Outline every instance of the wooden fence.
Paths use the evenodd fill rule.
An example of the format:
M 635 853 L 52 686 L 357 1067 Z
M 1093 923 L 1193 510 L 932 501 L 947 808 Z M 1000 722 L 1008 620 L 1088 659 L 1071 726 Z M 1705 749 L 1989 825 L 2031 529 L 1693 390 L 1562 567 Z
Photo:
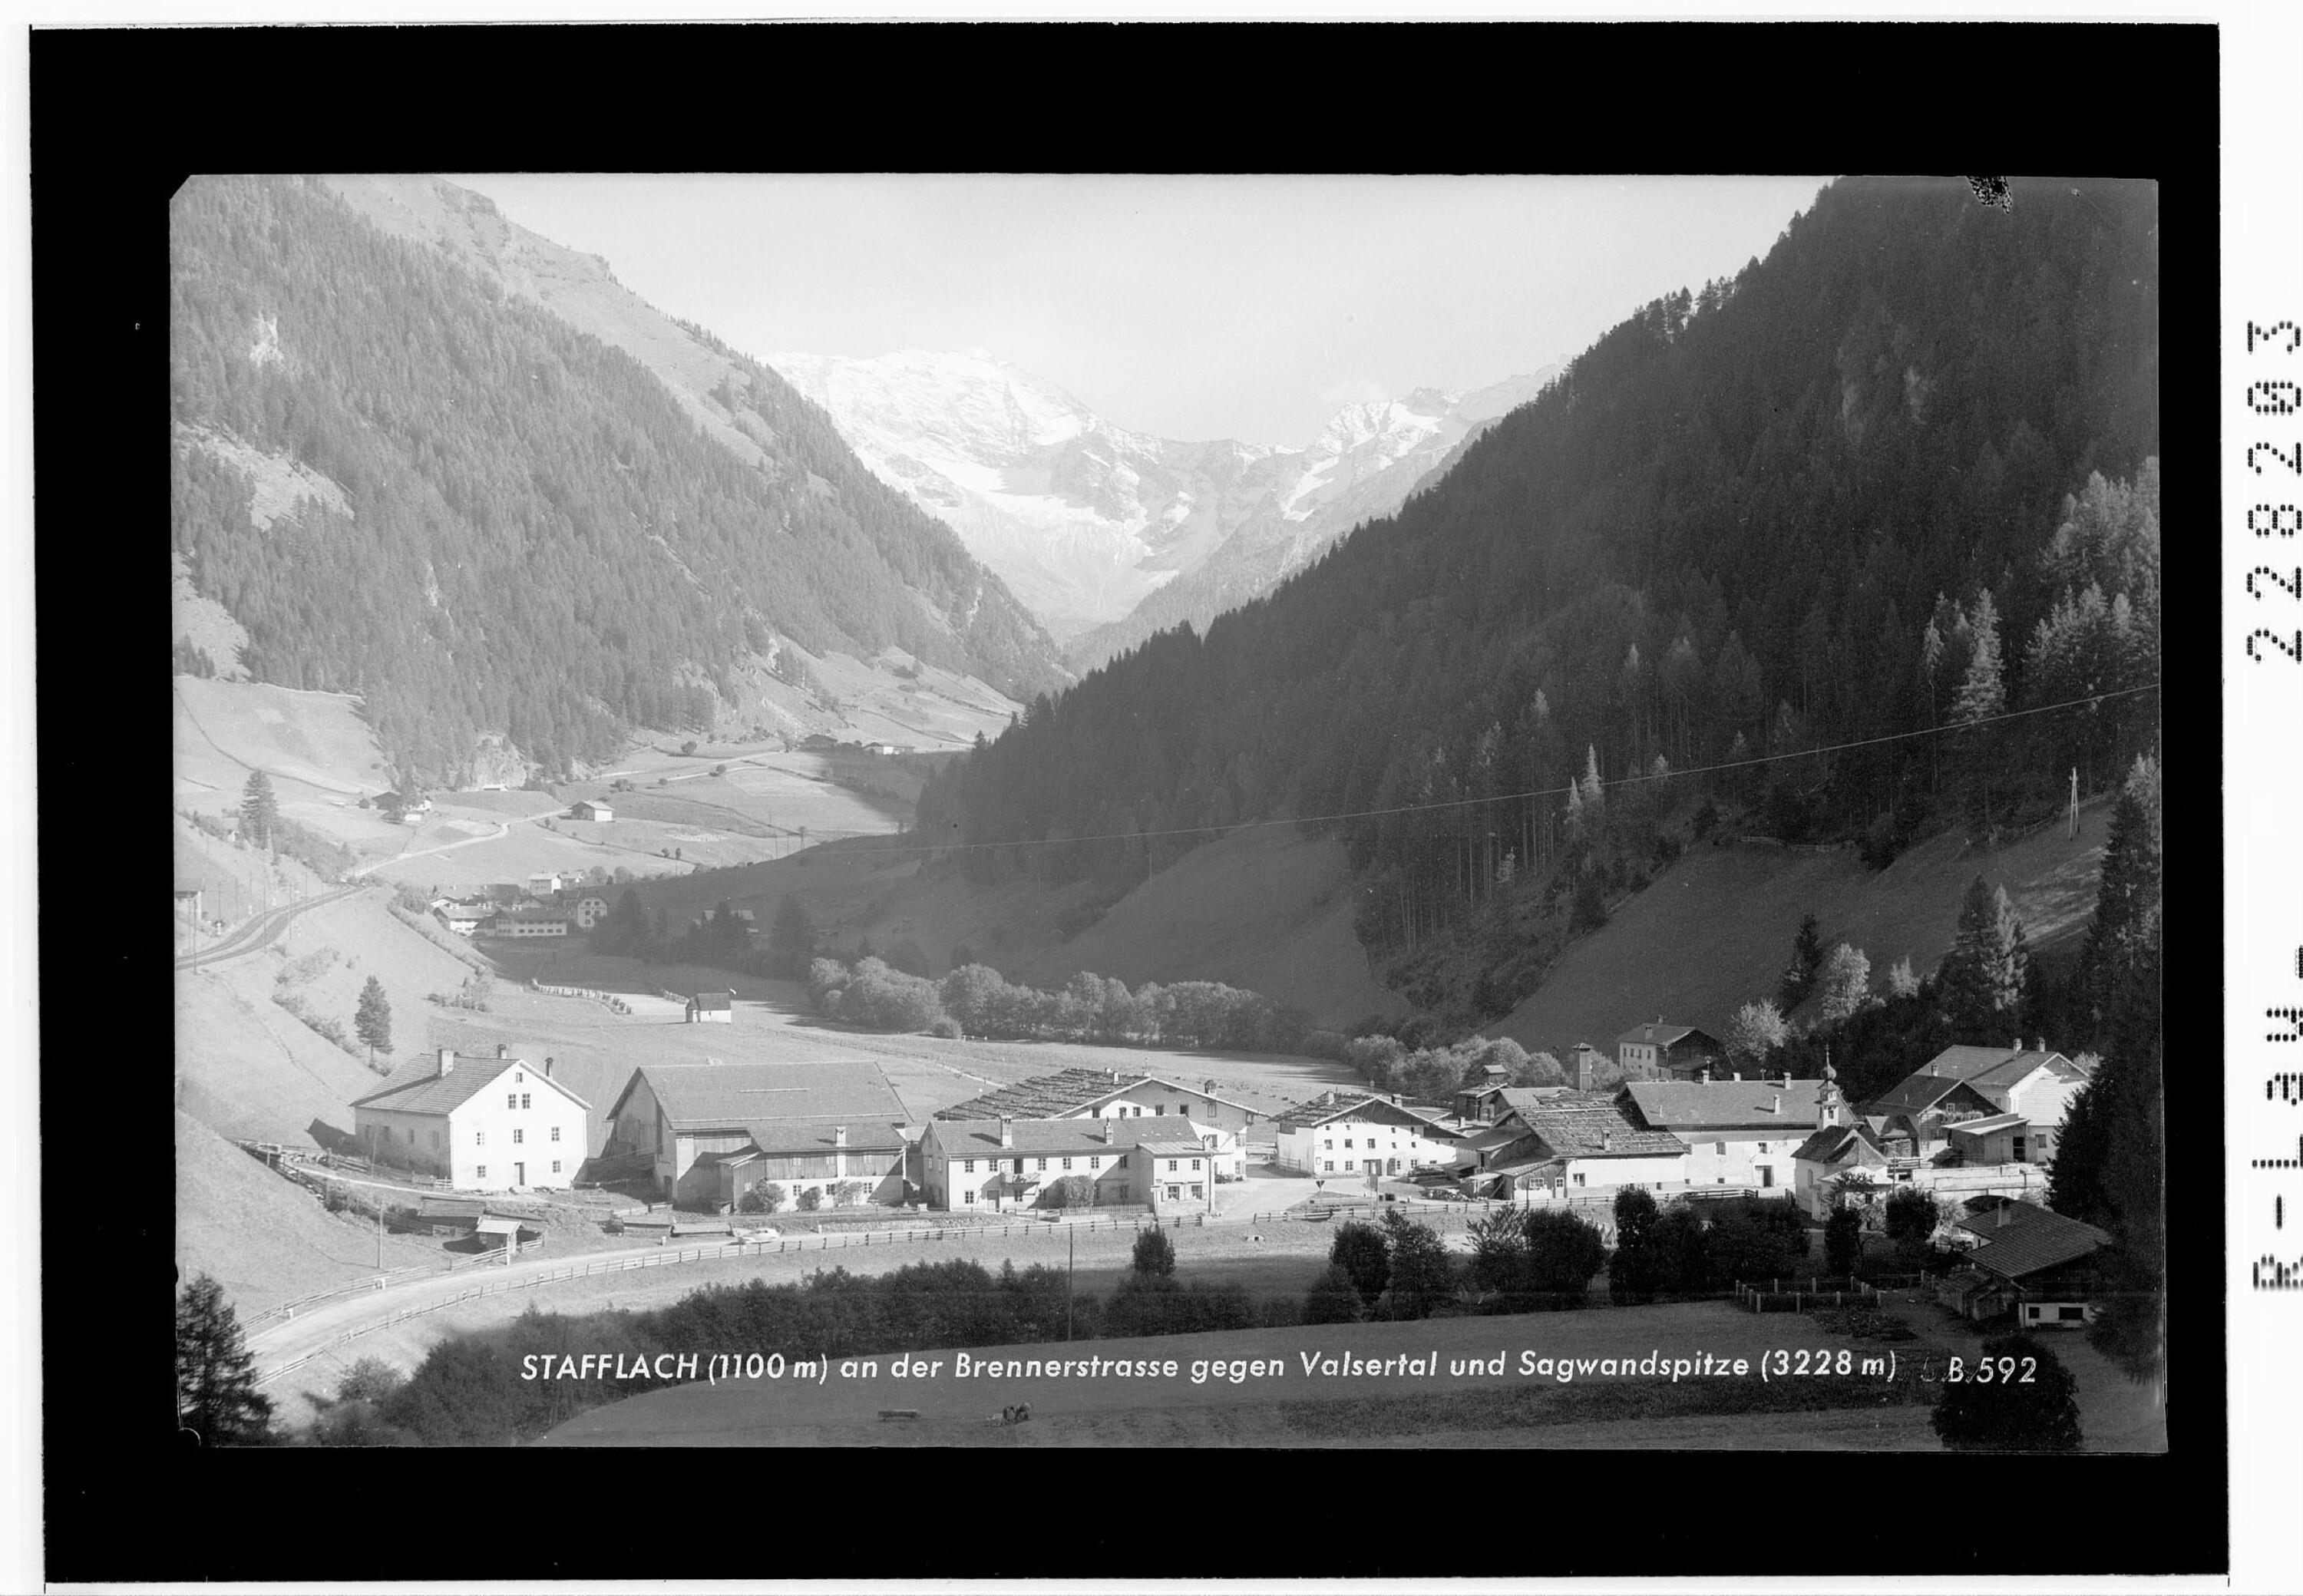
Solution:
M 632 1010 L 628 1001 L 614 994 L 594 989 L 564 986 L 547 984 L 532 977 L 528 984 L 532 990 L 546 994 L 581 999 L 601 1002 L 616 1013 L 629 1015 Z

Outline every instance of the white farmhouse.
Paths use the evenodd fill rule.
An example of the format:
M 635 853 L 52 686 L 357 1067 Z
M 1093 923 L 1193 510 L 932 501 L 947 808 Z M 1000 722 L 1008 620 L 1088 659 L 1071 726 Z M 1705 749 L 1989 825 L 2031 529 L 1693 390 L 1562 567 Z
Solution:
M 1277 1163 L 1281 1169 L 1321 1178 L 1349 1174 L 1390 1176 L 1453 1162 L 1457 1136 L 1383 1095 L 1329 1093 L 1314 1101 L 1289 1109 L 1276 1118 Z
M 369 1158 L 380 1163 L 448 1178 L 457 1189 L 492 1191 L 570 1187 L 587 1153 L 589 1103 L 553 1077 L 551 1059 L 539 1068 L 499 1046 L 495 1058 L 460 1058 L 451 1048 L 402 1066 L 381 1087 L 353 1103 L 356 1135 Z

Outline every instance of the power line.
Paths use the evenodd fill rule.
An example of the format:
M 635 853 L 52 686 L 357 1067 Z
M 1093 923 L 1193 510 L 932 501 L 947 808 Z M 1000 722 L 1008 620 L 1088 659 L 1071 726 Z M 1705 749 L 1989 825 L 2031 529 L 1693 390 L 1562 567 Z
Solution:
M 873 854 L 932 854 L 950 851 L 1042 847 L 1202 835 L 1215 829 L 1229 832 L 1286 825 L 1314 825 L 1405 814 L 1430 814 L 1483 805 L 1564 796 L 1574 786 L 1565 786 L 1317 815 L 1237 822 L 1224 827 L 1197 826 L 1067 838 L 946 843 L 873 849 Z M 1611 789 L 1643 782 L 1678 779 L 1949 734 L 2076 707 L 2089 706 L 2158 690 L 2161 683 L 2155 682 L 1961 722 L 1666 772 L 1629 775 L 1604 784 Z

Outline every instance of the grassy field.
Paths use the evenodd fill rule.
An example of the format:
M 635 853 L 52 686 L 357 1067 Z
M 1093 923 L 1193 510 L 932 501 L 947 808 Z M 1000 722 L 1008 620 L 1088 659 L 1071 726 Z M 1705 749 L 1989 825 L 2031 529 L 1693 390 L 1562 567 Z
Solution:
M 181 1111 L 175 1117 L 175 1254 L 186 1279 L 201 1271 L 215 1275 L 242 1315 L 375 1272 L 378 1252 L 375 1226 L 330 1213 L 315 1198 L 266 1169 L 207 1126 Z M 383 1243 L 384 1267 L 388 1270 L 439 1257 L 437 1244 L 386 1235 Z
M 1875 989 L 1884 988 L 1886 968 L 1905 954 L 1924 976 L 1950 948 L 1961 898 L 1976 874 L 2008 889 L 2034 951 L 2053 953 L 2082 933 L 2092 908 L 2110 806 L 2099 804 L 2084 810 L 2076 840 L 2057 826 L 1992 853 L 1970 848 L 1957 833 L 1936 837 L 1911 849 L 1881 872 L 1870 872 L 1852 850 L 1810 855 L 1762 848 L 1695 846 L 1649 888 L 1624 904 L 1604 927 L 1570 946 L 1535 992 L 1486 1032 L 1565 1055 L 1578 1040 L 1607 1051 L 1624 1028 L 1658 1015 L 1720 1034 L 1741 1003 L 1774 994 L 1802 914 L 1816 913 L 1826 949 L 1844 940 L 1869 954 Z
M 828 946 L 852 950 L 868 936 L 881 950 L 915 942 L 937 970 L 948 968 L 958 949 L 1016 980 L 1055 987 L 1083 968 L 1129 983 L 1220 980 L 1304 1009 L 1323 1023 L 1341 1027 L 1372 1012 L 1404 1016 L 1406 1003 L 1375 983 L 1355 934 L 1346 861 L 1340 845 L 1273 828 L 1240 832 L 1200 848 L 1095 914 L 1100 891 L 1093 882 L 977 882 L 947 863 L 926 864 L 906 840 L 880 845 L 861 841 L 658 886 L 642 896 L 676 914 L 694 914 L 724 899 L 768 924 L 787 895 L 803 905 Z

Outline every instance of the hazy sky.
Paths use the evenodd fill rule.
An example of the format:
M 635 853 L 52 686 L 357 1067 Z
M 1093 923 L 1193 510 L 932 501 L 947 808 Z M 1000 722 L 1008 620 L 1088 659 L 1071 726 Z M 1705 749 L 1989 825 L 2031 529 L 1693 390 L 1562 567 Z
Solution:
M 1402 395 L 1421 385 L 1467 390 L 1569 359 L 1645 300 L 1738 270 L 1811 202 L 1825 178 L 1194 177 L 457 175 L 452 180 L 489 195 L 512 221 L 571 248 L 604 256 L 626 287 L 756 357 L 784 350 L 864 357 L 904 348 L 983 349 L 1085 402 L 1114 425 L 1184 440 L 1219 437 L 1300 446 L 1346 401 Z

